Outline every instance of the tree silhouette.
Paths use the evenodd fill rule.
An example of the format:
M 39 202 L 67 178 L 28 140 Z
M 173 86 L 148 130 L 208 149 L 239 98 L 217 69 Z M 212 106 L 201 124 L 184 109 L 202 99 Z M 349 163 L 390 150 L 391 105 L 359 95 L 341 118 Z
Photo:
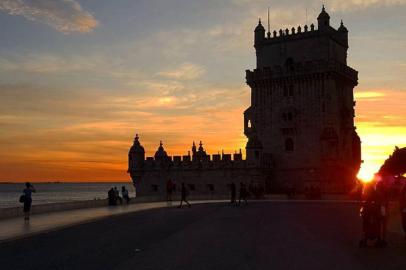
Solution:
M 384 163 L 381 167 L 379 173 L 382 175 L 391 175 L 398 176 L 402 175 L 406 173 L 406 147 L 404 148 L 400 148 L 396 146 L 394 151 Z

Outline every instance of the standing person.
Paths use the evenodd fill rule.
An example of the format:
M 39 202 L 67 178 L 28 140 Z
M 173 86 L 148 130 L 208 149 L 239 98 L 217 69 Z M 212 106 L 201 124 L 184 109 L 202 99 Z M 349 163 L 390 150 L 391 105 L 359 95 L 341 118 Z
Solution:
M 118 187 L 114 187 L 114 193 L 116 202 L 119 201 L 121 205 L 123 202 L 121 196 L 120 198 L 119 192 L 117 188 Z
M 121 195 L 122 193 L 122 198 L 125 199 L 127 204 L 129 204 L 130 199 L 128 190 L 124 187 L 126 186 L 122 186 Z
M 238 205 L 242 204 L 241 203 L 241 200 L 245 201 L 245 204 L 248 205 L 247 198 L 247 194 L 248 192 L 246 187 L 244 183 L 241 182 L 240 185 L 239 197 L 239 201 Z
M 389 201 L 388 192 L 387 188 L 384 183 L 383 180 L 377 182 L 376 187 L 376 191 L 377 203 L 379 206 L 380 231 L 381 239 L 381 240 L 379 244 L 382 246 L 386 246 L 387 242 L 386 243 L 387 225 L 387 217 Z
M 172 202 L 172 195 L 174 184 L 172 180 L 170 179 L 168 179 L 166 184 L 167 200 L 168 202 Z
M 182 203 L 183 201 L 187 204 L 190 209 L 191 205 L 187 200 L 188 192 L 188 191 L 184 183 L 182 183 L 181 188 L 181 198 L 180 205 L 177 207 L 180 208 L 182 207 Z
M 34 187 L 31 183 L 27 182 L 25 184 L 26 188 L 23 191 L 24 196 L 23 200 L 24 206 L 24 212 L 25 216 L 24 218 L 25 220 L 29 220 L 30 218 L 30 213 L 32 202 L 32 195 L 33 191 L 35 193 L 36 191 Z
M 113 188 L 111 188 L 108 192 L 108 201 L 109 205 L 116 205 L 115 192 Z
M 232 205 L 236 203 L 236 186 L 233 181 L 230 185 L 231 198 L 230 202 Z
M 401 191 L 399 200 L 399 204 L 401 213 L 401 217 L 403 230 L 405 234 L 405 240 L 406 238 L 406 183 L 404 183 L 404 185 Z

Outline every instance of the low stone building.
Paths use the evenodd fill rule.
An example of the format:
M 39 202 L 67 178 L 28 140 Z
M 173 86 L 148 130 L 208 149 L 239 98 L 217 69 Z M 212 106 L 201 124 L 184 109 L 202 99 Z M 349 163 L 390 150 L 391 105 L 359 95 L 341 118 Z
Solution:
M 175 192 L 179 192 L 181 183 L 185 183 L 190 193 L 193 198 L 205 198 L 212 197 L 216 198 L 228 196 L 232 182 L 238 187 L 242 181 L 247 185 L 254 185 L 258 189 L 265 189 L 267 175 L 270 173 L 270 167 L 266 166 L 260 167 L 255 164 L 251 164 L 242 158 L 242 153 L 228 154 L 221 154 L 207 155 L 201 141 L 197 150 L 194 142 L 191 150 L 192 154 L 181 156 L 168 156 L 161 142 L 154 156 L 145 158 L 145 151 L 139 140 L 138 134 L 134 139 L 134 143 L 129 152 L 129 172 L 133 180 L 136 187 L 137 196 L 155 196 L 164 197 L 166 194 L 166 184 L 169 179 L 175 183 Z

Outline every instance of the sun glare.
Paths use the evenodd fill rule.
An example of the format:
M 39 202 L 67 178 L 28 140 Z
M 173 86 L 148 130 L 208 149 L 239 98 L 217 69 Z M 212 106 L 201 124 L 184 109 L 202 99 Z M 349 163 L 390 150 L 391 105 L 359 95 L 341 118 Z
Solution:
M 376 167 L 372 165 L 362 164 L 361 168 L 357 176 L 357 178 L 361 181 L 365 183 L 371 182 L 374 178 L 376 171 L 377 173 L 377 169 Z

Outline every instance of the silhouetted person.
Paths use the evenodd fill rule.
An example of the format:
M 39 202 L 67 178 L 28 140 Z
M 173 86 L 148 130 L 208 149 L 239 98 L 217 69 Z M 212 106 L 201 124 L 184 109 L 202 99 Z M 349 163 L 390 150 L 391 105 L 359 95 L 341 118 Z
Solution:
M 386 187 L 383 181 L 379 181 L 376 186 L 376 193 L 377 203 L 379 204 L 380 229 L 381 241 L 380 245 L 386 245 L 387 224 L 387 218 L 389 199 L 388 189 Z
M 246 187 L 244 183 L 241 182 L 240 184 L 239 197 L 239 201 L 238 205 L 240 205 L 242 200 L 244 201 L 246 205 L 248 205 L 247 198 L 248 192 Z
M 376 246 L 384 246 L 384 242 L 382 241 L 381 218 L 381 210 L 377 192 L 373 186 L 370 185 L 366 187 L 364 195 L 365 195 L 365 200 L 362 205 L 361 211 L 361 215 L 363 224 L 363 239 L 359 242 L 360 247 L 364 247 L 368 245 L 368 240 L 373 240 Z
M 172 196 L 174 185 L 173 181 L 170 179 L 168 179 L 166 183 L 166 187 L 167 199 L 168 202 L 172 202 Z
M 234 182 L 233 181 L 230 185 L 230 189 L 231 197 L 230 202 L 231 204 L 235 204 L 236 202 L 236 186 Z
M 128 190 L 124 187 L 126 186 L 122 186 L 122 191 L 121 189 L 122 198 L 127 202 L 125 203 L 129 204 L 130 199 Z
M 24 205 L 23 212 L 24 210 L 24 218 L 25 220 L 29 220 L 30 218 L 30 213 L 32 202 L 32 195 L 33 191 L 35 193 L 36 191 L 34 187 L 31 183 L 27 182 L 25 184 L 26 188 L 23 191 L 23 198 L 21 198 Z
M 122 198 L 121 198 L 118 190 L 117 187 L 114 187 L 114 192 L 116 203 L 117 205 L 117 201 L 119 201 L 121 205 L 123 203 Z
M 405 240 L 406 238 L 406 183 L 405 183 L 400 193 L 399 203 L 401 215 L 401 218 L 403 230 L 405 234 Z
M 111 205 L 116 205 L 116 197 L 115 192 L 113 188 L 111 188 L 108 192 L 108 204 Z
M 181 196 L 180 205 L 177 207 L 180 208 L 182 207 L 182 203 L 183 201 L 189 206 L 187 207 L 191 207 L 191 204 L 187 201 L 188 191 L 184 183 L 182 183 L 181 188 Z

